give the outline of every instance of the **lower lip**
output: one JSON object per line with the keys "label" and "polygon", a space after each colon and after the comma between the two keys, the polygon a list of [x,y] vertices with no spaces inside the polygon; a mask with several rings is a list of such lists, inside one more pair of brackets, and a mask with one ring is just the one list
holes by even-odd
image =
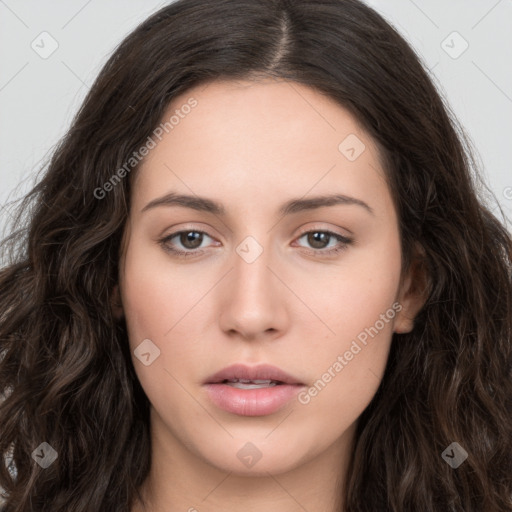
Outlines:
{"label": "lower lip", "polygon": [[298,385],[282,384],[264,388],[252,389],[242,389],[233,387],[229,385],[220,383],[212,384],[205,384],[207,393],[212,401],[220,408],[231,413],[243,416],[260,416],[272,414],[280,409],[293,398],[295,397],[304,386]]}

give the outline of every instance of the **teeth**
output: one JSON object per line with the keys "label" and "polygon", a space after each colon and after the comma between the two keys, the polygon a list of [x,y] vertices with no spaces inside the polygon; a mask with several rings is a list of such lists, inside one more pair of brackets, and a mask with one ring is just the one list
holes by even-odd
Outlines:
{"label": "teeth", "polygon": [[272,387],[277,385],[277,383],[272,381],[265,381],[265,383],[261,384],[238,382],[234,382],[228,381],[230,382],[226,382],[226,384],[232,387],[238,388],[241,389],[258,389],[263,388]]}
{"label": "teeth", "polygon": [[241,389],[256,389],[268,387],[272,387],[278,385],[278,381],[268,379],[260,380],[254,379],[256,380],[242,379],[232,379],[230,380],[225,380],[224,383],[233,387]]}
{"label": "teeth", "polygon": [[234,379],[227,379],[223,382],[230,383],[234,383],[239,382],[244,383],[265,384],[274,382],[275,383],[280,382],[275,380],[267,379],[263,379],[259,380],[255,379],[254,380],[248,379],[240,379],[236,378]]}

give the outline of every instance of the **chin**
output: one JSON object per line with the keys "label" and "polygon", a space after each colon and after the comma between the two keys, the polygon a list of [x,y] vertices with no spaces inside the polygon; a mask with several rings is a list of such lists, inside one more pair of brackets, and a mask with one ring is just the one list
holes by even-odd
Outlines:
{"label": "chin", "polygon": [[268,473],[275,475],[293,470],[305,461],[306,453],[298,453],[292,446],[276,439],[275,443],[263,437],[268,436],[268,431],[261,437],[255,436],[251,442],[251,436],[245,436],[241,439],[231,439],[223,445],[219,442],[215,451],[211,451],[212,445],[207,451],[202,451],[201,455],[207,463],[223,471],[240,476],[254,476],[269,477]]}

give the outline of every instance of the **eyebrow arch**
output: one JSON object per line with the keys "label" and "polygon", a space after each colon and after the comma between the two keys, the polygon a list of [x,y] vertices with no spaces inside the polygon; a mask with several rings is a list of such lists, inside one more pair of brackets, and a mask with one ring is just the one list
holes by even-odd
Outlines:
{"label": "eyebrow arch", "polygon": [[[332,206],[340,204],[361,206],[374,216],[374,211],[368,204],[361,200],[356,198],[340,194],[315,196],[307,199],[293,199],[288,201],[281,206],[278,213],[283,216],[298,213],[303,211]],[[163,206],[180,206],[200,211],[211,213],[218,216],[226,216],[226,211],[223,205],[213,200],[203,197],[175,193],[172,192],[157,198],[149,202],[141,211],[141,213],[156,207]]]}

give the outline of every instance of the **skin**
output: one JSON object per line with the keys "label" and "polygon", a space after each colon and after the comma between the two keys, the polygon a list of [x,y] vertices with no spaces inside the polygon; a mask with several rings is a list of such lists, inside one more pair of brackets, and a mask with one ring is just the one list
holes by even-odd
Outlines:
{"label": "skin", "polygon": [[[199,102],[147,155],[133,183],[131,210],[123,238],[116,317],[126,319],[134,368],[151,404],[152,468],[142,490],[152,512],[189,511],[261,511],[334,510],[345,478],[358,418],[376,393],[385,369],[393,332],[409,332],[423,301],[415,286],[421,278],[415,264],[403,277],[398,220],[375,143],[347,110],[318,92],[300,84],[268,79],[261,81],[218,81],[190,89],[172,101],[165,119],[192,97]],[[368,342],[307,405],[295,399],[274,414],[249,418],[223,411],[210,401],[202,384],[208,376],[233,363],[269,363],[279,367],[310,387],[348,350],[356,337],[390,310],[396,313]],[[140,212],[149,202],[172,191],[215,199],[226,207],[225,217],[176,205],[156,207]],[[339,204],[281,216],[277,210],[286,200],[336,193],[363,200],[374,212],[356,204]],[[177,236],[166,245],[197,254],[183,259],[166,251],[159,240],[180,230],[205,231],[195,244]],[[340,246],[335,237],[315,239],[302,233],[331,231],[355,240],[338,254],[323,257],[321,252]],[[352,162],[337,147],[350,134],[355,134],[367,148]],[[251,264],[242,258],[235,249],[250,235],[264,250]],[[133,353],[144,339],[150,339],[161,353],[146,367]],[[250,468],[244,465],[236,455],[248,441],[256,447],[262,458]],[[391,308],[397,301],[403,309],[397,312]],[[144,510],[138,502],[132,512]]]}

